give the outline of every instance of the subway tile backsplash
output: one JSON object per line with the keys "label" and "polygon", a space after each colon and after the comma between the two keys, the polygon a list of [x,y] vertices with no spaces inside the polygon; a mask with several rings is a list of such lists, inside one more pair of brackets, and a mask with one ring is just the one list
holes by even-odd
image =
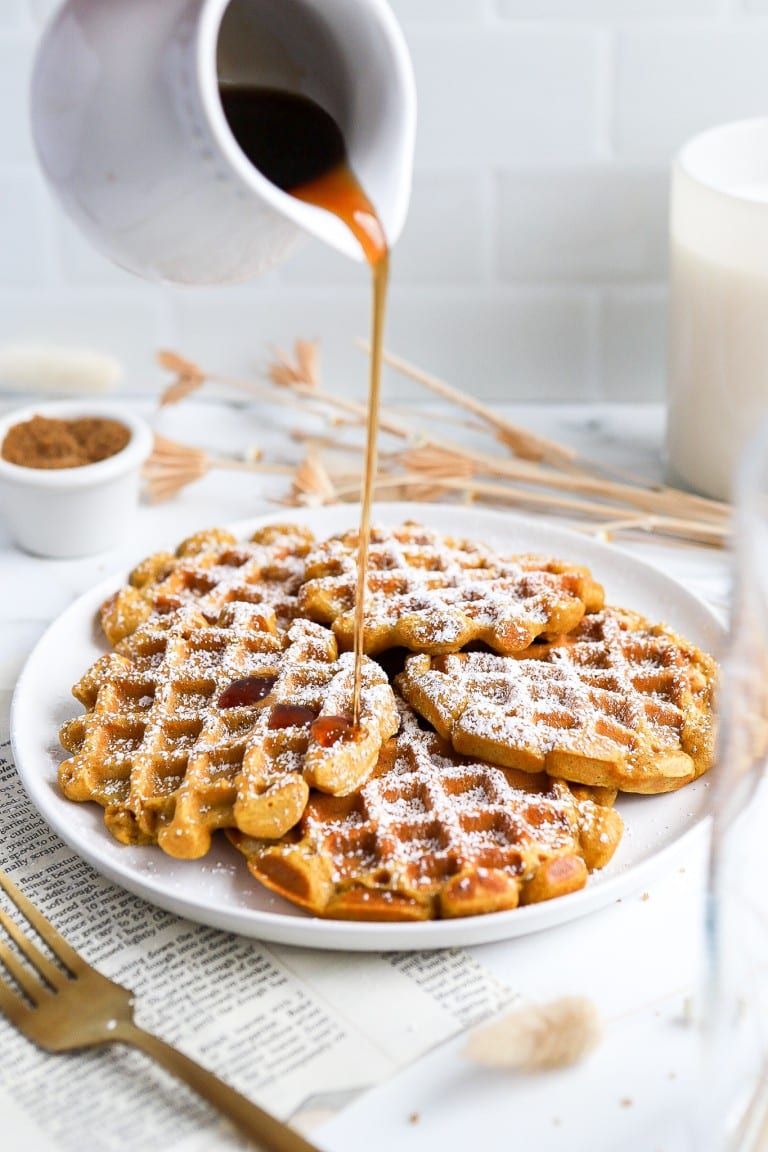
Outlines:
{"label": "subway tile backsplash", "polygon": [[666,272],[667,207],[669,178],[666,168],[627,168],[606,164],[592,164],[567,168],[557,167],[502,174],[499,179],[498,248],[497,276],[505,281],[565,282],[599,284],[608,281],[644,281],[662,279]]}
{"label": "subway tile backsplash", "polygon": [[659,21],[690,22],[727,13],[730,0],[499,0],[499,9],[502,15],[512,19],[590,21],[617,23]]}
{"label": "subway tile backsplash", "polygon": [[768,74],[764,66],[768,53],[768,26],[749,21],[728,26],[717,24],[619,32],[615,47],[614,127],[616,152],[621,161],[648,157],[666,160],[687,137],[715,123],[768,114]]}
{"label": "subway tile backsplash", "polygon": [[581,29],[558,30],[511,26],[455,28],[436,20],[433,26],[422,25],[409,36],[419,88],[419,132],[416,161],[417,169],[438,168],[446,170],[488,168],[502,172],[506,166],[540,162],[578,161],[595,155],[596,131],[600,118],[600,39]]}
{"label": "subway tile backsplash", "polygon": [[6,0],[0,8],[0,28],[5,29],[22,27],[24,20],[24,0]]}
{"label": "subway tile backsplash", "polygon": [[[664,392],[669,164],[687,136],[719,121],[768,113],[768,0],[391,0],[413,52],[421,104],[412,211],[394,257],[388,343],[393,350],[486,399],[655,400]],[[291,259],[255,283],[219,290],[185,290],[148,285],[112,266],[85,243],[46,190],[35,165],[28,127],[28,76],[36,39],[57,0],[0,0],[0,341],[87,344],[116,354],[126,366],[125,388],[152,394],[162,382],[153,357],[158,347],[174,347],[223,371],[257,373],[273,349],[301,336],[322,340],[326,381],[348,394],[365,394],[365,362],[354,341],[367,333],[369,304],[366,270],[313,242],[302,244]],[[386,385],[390,399],[418,398],[409,382],[390,373]]]}

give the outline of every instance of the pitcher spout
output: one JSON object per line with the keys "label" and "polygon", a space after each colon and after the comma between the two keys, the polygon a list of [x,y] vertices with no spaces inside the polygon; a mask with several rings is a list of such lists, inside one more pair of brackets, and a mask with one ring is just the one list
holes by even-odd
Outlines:
{"label": "pitcher spout", "polygon": [[234,85],[296,93],[316,103],[338,123],[345,142],[349,165],[373,203],[391,246],[402,232],[409,202],[415,137],[416,104],[414,78],[403,35],[385,0],[162,0],[65,0],[41,40],[32,76],[32,134],[43,169],[66,210],[97,248],[122,266],[146,278],[191,284],[213,284],[247,280],[282,259],[303,232],[358,260],[361,246],[337,217],[288,194],[265,176],[247,156],[225,115],[221,92]]}

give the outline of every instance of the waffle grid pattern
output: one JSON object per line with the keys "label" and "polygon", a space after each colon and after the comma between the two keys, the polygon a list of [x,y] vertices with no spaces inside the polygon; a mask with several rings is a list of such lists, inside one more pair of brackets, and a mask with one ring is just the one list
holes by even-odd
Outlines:
{"label": "waffle grid pattern", "polygon": [[516,659],[474,651],[438,658],[410,656],[398,684],[405,697],[459,752],[527,771],[540,772],[589,785],[612,787],[634,792],[656,793],[676,789],[707,770],[713,759],[712,702],[714,663],[672,632],[631,613],[611,609],[586,617],[573,633],[550,643],[536,644]]}
{"label": "waffle grid pattern", "polygon": [[401,701],[401,731],[373,777],[354,795],[341,802],[314,793],[299,826],[276,846],[234,836],[256,877],[283,895],[321,915],[391,920],[469,915],[512,908],[523,902],[535,902],[583,887],[589,870],[608,862],[621,836],[621,819],[613,809],[598,804],[585,794],[578,798],[564,782],[532,777],[460,758],[436,734],[422,730],[414,713]]}
{"label": "waffle grid pattern", "polygon": [[[441,536],[413,523],[394,528],[373,527],[369,555],[365,625],[365,649],[371,656],[396,646],[433,654],[456,651],[478,640],[503,653],[524,650],[538,635],[564,633],[576,626],[586,611],[597,611],[603,604],[603,591],[586,569],[548,558],[530,556],[502,557],[480,544]],[[343,650],[353,645],[358,533],[348,532],[321,543],[307,556],[305,581],[298,596],[302,615],[331,626]]]}
{"label": "waffle grid pattern", "polygon": [[313,542],[312,533],[298,525],[271,525],[259,530],[246,542],[220,528],[198,533],[182,542],[174,554],[161,552],[148,557],[131,572],[128,585],[103,605],[101,615],[102,625],[109,642],[115,645],[152,617],[170,614],[185,606],[192,606],[208,620],[216,620],[228,603],[239,602],[267,605],[273,609],[279,625],[286,628],[298,613],[297,593],[304,574],[304,559]]}
{"label": "waffle grid pattern", "polygon": [[[104,807],[106,824],[117,838],[129,843],[157,843],[171,855],[188,858],[205,854],[215,828],[240,826],[263,835],[281,836],[302,814],[311,785],[336,790],[358,785],[374,767],[382,742],[394,732],[397,722],[394,697],[383,673],[371,662],[365,662],[361,714],[366,738],[325,748],[315,742],[307,725],[268,729],[273,710],[281,700],[308,702],[317,713],[351,714],[352,686],[350,660],[339,661],[333,634],[306,621],[296,621],[287,635],[276,632],[273,615],[249,604],[229,604],[215,626],[190,609],[146,624],[121,643],[118,651],[103,656],[73,689],[87,712],[62,727],[61,742],[73,755],[60,765],[59,780],[66,795],[75,800],[94,800]],[[251,676],[274,682],[264,707],[219,705],[220,696],[234,683]]]}

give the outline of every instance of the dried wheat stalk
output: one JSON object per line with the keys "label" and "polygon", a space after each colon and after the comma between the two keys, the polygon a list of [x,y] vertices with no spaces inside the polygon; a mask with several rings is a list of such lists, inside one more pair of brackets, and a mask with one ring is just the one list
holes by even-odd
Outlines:
{"label": "dried wheat stalk", "polygon": [[[494,428],[498,439],[524,459],[547,462],[559,467],[573,463],[577,457],[575,450],[522,428],[495,413],[480,401],[464,393],[450,384],[385,350],[383,354],[384,362],[443,398],[473,413]],[[369,354],[371,349],[368,342],[360,340],[357,345]]]}
{"label": "dried wheat stalk", "polygon": [[144,465],[143,474],[147,496],[151,503],[157,503],[172,498],[191,483],[203,477],[212,469],[219,469],[256,472],[263,474],[293,475],[294,470],[292,466],[271,464],[252,459],[244,460],[213,456],[203,449],[189,447],[155,433],[152,453]]}
{"label": "dried wheat stalk", "polygon": [[[722,546],[728,538],[729,532],[728,526],[689,520],[681,517],[637,514],[617,521],[614,508],[597,502],[530,491],[505,485],[454,477],[434,478],[429,486],[435,497],[453,491],[464,493],[465,497],[472,500],[483,497],[494,503],[515,507],[534,509],[566,515],[579,514],[603,519],[612,532],[629,531],[675,536],[715,546]],[[376,492],[397,488],[400,499],[424,499],[420,494],[425,485],[425,477],[419,472],[378,476],[374,486]],[[360,478],[353,482],[338,484],[335,490],[335,500],[359,499]]]}
{"label": "dried wheat stalk", "polygon": [[[531,482],[551,482],[553,472],[526,467],[523,462],[545,463],[571,472],[570,484],[563,476],[557,486],[582,491],[591,491],[609,498],[629,499],[639,507],[659,511],[673,503],[677,508],[685,506],[692,512],[714,518],[728,516],[728,505],[660,484],[650,484],[582,458],[575,452],[512,423],[475,398],[469,396],[437,377],[420,369],[402,358],[385,350],[383,357],[385,362],[429,390],[478,416],[520,459],[516,465],[494,456],[488,474],[504,475],[517,479],[527,479]],[[476,458],[480,464],[490,457],[456,446],[449,449]],[[619,476],[619,484],[606,482],[605,474]],[[361,348],[368,349],[366,341],[357,341]]]}
{"label": "dried wheat stalk", "polygon": [[670,488],[643,488],[613,481],[579,472],[560,473],[523,460],[512,460],[496,457],[457,447],[446,449],[432,447],[427,449],[406,450],[400,455],[405,467],[419,467],[418,459],[423,459],[427,450],[436,461],[442,455],[447,461],[454,460],[456,468],[471,463],[473,475],[503,478],[528,485],[594,496],[620,506],[629,506],[648,513],[725,523],[729,509],[725,505]]}
{"label": "dried wheat stalk", "polygon": [[[381,430],[406,443],[401,451],[382,455],[374,489],[410,499],[437,499],[463,492],[464,497],[594,520],[593,532],[647,532],[721,547],[729,535],[728,506],[666,486],[607,477],[603,468],[579,457],[575,451],[509,422],[479,401],[388,352],[384,356],[392,366],[475,417],[514,453],[513,457],[480,451],[419,429],[393,410],[382,410]],[[292,486],[286,504],[314,505],[360,498],[362,472],[332,467],[328,458],[361,449],[337,436],[316,436],[297,429],[293,437],[305,443],[306,455],[297,468],[221,458],[159,438],[147,469],[150,493],[153,499],[167,499],[212,468],[240,468],[264,473],[291,474]],[[206,371],[176,353],[164,352],[157,359],[177,377],[163,394],[161,403],[179,402],[208,381],[238,388],[252,397],[295,406],[295,398],[336,426],[361,427],[368,411],[364,404],[334,395],[321,385],[318,343],[299,340],[292,358],[280,350],[264,370],[268,384]]]}

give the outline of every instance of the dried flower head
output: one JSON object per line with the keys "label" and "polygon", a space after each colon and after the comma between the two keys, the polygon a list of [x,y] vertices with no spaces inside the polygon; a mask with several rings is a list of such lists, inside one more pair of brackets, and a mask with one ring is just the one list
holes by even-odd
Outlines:
{"label": "dried flower head", "polygon": [[161,406],[176,403],[197,389],[204,383],[206,378],[204,373],[194,362],[190,361],[171,351],[161,350],[157,356],[158,365],[176,374],[176,378],[162,393],[160,399]]}
{"label": "dried flower head", "polygon": [[337,498],[336,488],[318,453],[310,450],[295,471],[291,487],[291,492],[285,503],[295,506],[315,507],[336,502]]}
{"label": "dried flower head", "polygon": [[313,389],[319,387],[320,382],[319,361],[319,342],[299,339],[294,346],[294,361],[283,350],[277,350],[277,359],[268,365],[267,376],[275,386],[291,388],[297,386]]}
{"label": "dried flower head", "polygon": [[[427,502],[440,499],[446,495],[447,489],[444,481],[471,480],[475,473],[473,461],[440,446],[425,445],[416,448],[408,449],[399,454],[399,461],[408,474],[399,498]],[[414,478],[424,476],[424,484]]]}
{"label": "dried flower head", "polygon": [[209,471],[212,462],[208,453],[201,449],[185,446],[160,435],[156,434],[152,453],[144,465],[143,474],[149,501],[155,503],[170,499],[189,484],[205,475]]}
{"label": "dried flower head", "polygon": [[425,445],[420,447],[410,448],[401,453],[399,458],[405,470],[422,474],[433,479],[458,478],[470,479],[476,470],[474,462],[458,453],[438,446]]}
{"label": "dried flower head", "polygon": [[[477,420],[512,452],[486,452],[448,441],[414,426],[411,412],[403,420],[393,410],[381,409],[380,430],[398,438],[409,449],[381,458],[381,470],[375,479],[375,490],[405,499],[424,500],[447,498],[484,502],[567,516],[583,530],[608,534],[647,532],[663,538],[669,536],[720,547],[727,543],[730,530],[727,506],[592,464],[572,449],[516,425],[477,398],[386,352],[385,362],[463,411],[465,427],[476,427]],[[164,403],[176,402],[206,382],[217,382],[246,392],[249,396],[292,407],[300,400],[305,412],[324,417],[334,428],[359,427],[367,417],[366,403],[329,393],[320,381],[318,342],[297,340],[292,355],[280,352],[266,370],[269,384],[208,372],[174,352],[162,351],[157,362],[177,376],[162,398]],[[294,484],[286,503],[312,506],[361,497],[361,474],[329,462],[328,449],[349,450],[344,437],[329,435],[318,442],[298,468],[259,461],[252,452],[246,459],[210,458],[204,452],[165,442],[164,452],[158,449],[148,467],[151,498],[166,499],[214,466],[290,475]]]}
{"label": "dried flower head", "polygon": [[578,454],[575,449],[558,444],[525,429],[520,428],[499,417],[491,422],[495,428],[496,439],[510,449],[514,455],[524,460],[548,463],[558,468],[568,468],[577,460]]}

